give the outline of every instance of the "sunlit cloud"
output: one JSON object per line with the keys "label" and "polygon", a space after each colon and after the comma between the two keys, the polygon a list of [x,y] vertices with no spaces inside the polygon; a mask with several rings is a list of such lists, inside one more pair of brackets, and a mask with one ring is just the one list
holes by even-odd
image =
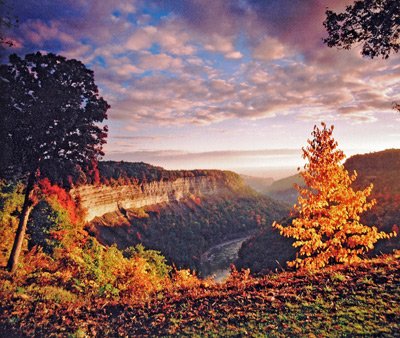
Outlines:
{"label": "sunlit cloud", "polygon": [[[352,0],[334,0],[327,3],[321,0],[240,0],[186,1],[164,0],[135,1],[105,0],[92,1],[68,0],[63,2],[51,1],[13,0],[15,12],[20,22],[20,27],[14,27],[7,33],[16,45],[8,53],[17,52],[21,55],[40,50],[57,53],[80,60],[95,72],[95,79],[101,94],[110,103],[109,118],[110,129],[122,132],[119,136],[112,132],[106,151],[116,158],[131,149],[145,149],[147,144],[166,142],[165,149],[170,151],[169,138],[159,138],[143,135],[143,129],[156,136],[162,127],[171,136],[175,130],[187,129],[192,137],[193,148],[203,143],[211,129],[219,130],[220,137],[231,137],[249,121],[262,124],[266,134],[265,143],[278,142],[267,138],[274,125],[290,133],[288,137],[282,136],[284,145],[294,133],[297,140],[304,135],[296,123],[307,128],[317,121],[331,121],[345,128],[355,125],[378,126],[392,110],[392,101],[400,101],[400,61],[396,55],[387,60],[370,60],[361,58],[359,47],[346,51],[327,48],[323,43],[326,5],[334,9],[341,9]],[[186,152],[164,157],[149,150],[144,158],[166,161],[186,157],[200,164],[201,158],[211,164],[212,154],[192,155]],[[226,161],[243,160],[243,154],[219,153]],[[250,150],[255,141],[249,137],[243,141]],[[136,152],[129,152],[131,157],[142,156]]]}
{"label": "sunlit cloud", "polygon": [[284,45],[276,38],[270,38],[272,37],[265,36],[262,40],[253,50],[253,57],[260,60],[265,61],[271,61],[280,59],[286,56],[287,52]]}

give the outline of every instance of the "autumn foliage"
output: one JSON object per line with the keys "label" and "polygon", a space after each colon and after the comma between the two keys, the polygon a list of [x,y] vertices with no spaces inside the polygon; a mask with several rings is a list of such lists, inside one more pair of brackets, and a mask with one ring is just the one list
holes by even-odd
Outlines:
{"label": "autumn foliage", "polygon": [[[112,337],[127,336],[156,337],[189,336],[197,337],[210,336],[298,337],[302,336],[397,336],[400,332],[400,313],[398,305],[400,292],[399,265],[399,253],[373,260],[363,261],[356,265],[334,265],[317,271],[297,270],[268,275],[262,278],[254,278],[248,270],[239,272],[235,268],[225,282],[217,283],[209,279],[203,280],[189,270],[169,266],[165,257],[158,251],[145,249],[141,244],[120,251],[115,245],[105,246],[85,231],[85,226],[67,191],[45,179],[36,183],[35,194],[37,200],[30,215],[26,239],[17,270],[13,274],[0,268],[0,336],[47,337]],[[0,260],[5,266],[12,241],[8,241],[18,224],[18,215],[23,203],[23,185],[17,182],[0,181],[0,233],[7,242],[0,244]],[[244,213],[250,215],[255,226],[266,226],[266,219],[256,211],[262,204],[253,203],[253,211],[242,207]],[[207,198],[192,195],[187,201],[199,215]],[[162,220],[159,209],[145,210]],[[242,220],[244,215],[235,213],[236,208],[225,208]],[[215,204],[215,214],[222,206]],[[146,235],[144,226],[141,233],[144,239]]]}
{"label": "autumn foliage", "polygon": [[319,268],[332,263],[351,263],[361,260],[360,256],[373,248],[375,243],[380,239],[396,236],[396,232],[388,234],[384,232],[379,232],[377,228],[364,225],[360,223],[360,214],[372,208],[376,201],[366,199],[371,195],[372,184],[363,190],[354,191],[351,186],[357,176],[356,171],[351,176],[344,168],[342,162],[345,157],[343,151],[337,149],[338,143],[332,138],[333,126],[329,129],[322,122],[322,130],[315,126],[312,133],[313,139],[308,141],[308,147],[303,149],[303,158],[308,161],[300,175],[304,178],[307,187],[305,189],[295,186],[299,193],[298,205],[294,206],[292,213],[296,216],[291,225],[285,227],[276,223],[272,225],[280,230],[282,235],[296,239],[292,246],[300,248],[294,261],[288,262],[288,266],[304,267],[312,269]]}
{"label": "autumn foliage", "polygon": [[[69,300],[75,300],[79,297],[109,299],[122,298],[134,303],[144,301],[161,290],[178,287],[187,288],[197,287],[201,283],[195,274],[187,270],[172,269],[159,251],[145,249],[141,244],[120,250],[114,245],[104,246],[86,232],[81,210],[67,191],[45,178],[37,182],[34,189],[35,204],[29,218],[27,235],[23,247],[19,268],[13,275],[14,286],[21,289],[29,287],[52,288],[53,297],[59,297],[60,293]],[[19,183],[0,181],[0,233],[5,240],[0,244],[0,264],[5,265],[11,249],[12,241],[18,222],[18,215],[23,205],[23,185]]]}
{"label": "autumn foliage", "polygon": [[65,189],[61,188],[56,184],[52,184],[48,178],[44,178],[38,182],[38,186],[40,193],[40,195],[48,199],[56,199],[62,208],[66,209],[67,212],[70,219],[73,224],[76,224],[78,221],[77,207],[75,202],[70,195]]}

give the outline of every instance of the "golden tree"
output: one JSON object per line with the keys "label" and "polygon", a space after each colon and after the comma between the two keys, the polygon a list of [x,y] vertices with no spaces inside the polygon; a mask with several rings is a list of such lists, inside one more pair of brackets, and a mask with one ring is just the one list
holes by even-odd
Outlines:
{"label": "golden tree", "polygon": [[353,262],[361,260],[360,255],[373,248],[376,241],[380,239],[396,236],[396,232],[388,234],[384,232],[379,232],[376,227],[371,227],[361,224],[359,214],[371,208],[377,202],[373,200],[367,201],[373,187],[372,184],[363,190],[355,192],[350,186],[357,176],[356,172],[350,176],[348,171],[344,169],[342,162],[345,157],[344,153],[337,148],[338,144],[332,137],[333,125],[329,130],[323,122],[321,131],[316,125],[312,133],[314,140],[308,140],[309,147],[303,149],[303,158],[309,161],[304,166],[304,171],[299,174],[304,178],[307,187],[305,188],[295,185],[299,193],[298,205],[294,205],[293,215],[297,216],[289,226],[285,227],[276,223],[272,225],[280,230],[282,235],[296,239],[292,246],[300,247],[295,261],[288,262],[288,266],[305,267],[310,269],[323,267],[328,264]]}

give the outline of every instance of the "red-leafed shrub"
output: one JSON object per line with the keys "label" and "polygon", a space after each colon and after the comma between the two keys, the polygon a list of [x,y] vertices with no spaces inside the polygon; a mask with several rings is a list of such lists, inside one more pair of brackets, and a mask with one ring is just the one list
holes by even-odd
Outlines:
{"label": "red-leafed shrub", "polygon": [[40,194],[47,197],[56,197],[61,207],[67,210],[70,219],[73,224],[76,224],[78,220],[76,203],[73,200],[69,193],[64,189],[55,184],[53,186],[48,178],[44,178],[38,182],[38,186],[40,189]]}

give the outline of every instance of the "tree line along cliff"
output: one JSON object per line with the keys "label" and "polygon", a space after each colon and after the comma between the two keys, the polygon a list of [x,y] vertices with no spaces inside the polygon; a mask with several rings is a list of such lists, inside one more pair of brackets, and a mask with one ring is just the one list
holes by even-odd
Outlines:
{"label": "tree line along cliff", "polygon": [[81,206],[86,212],[85,219],[90,222],[94,217],[100,217],[105,214],[123,209],[139,208],[160,203],[178,201],[191,195],[215,195],[231,191],[248,190],[239,175],[229,171],[208,170],[178,171],[172,171],[142,163],[116,162],[100,162],[93,179],[83,178],[77,179],[71,193],[79,202]]}

